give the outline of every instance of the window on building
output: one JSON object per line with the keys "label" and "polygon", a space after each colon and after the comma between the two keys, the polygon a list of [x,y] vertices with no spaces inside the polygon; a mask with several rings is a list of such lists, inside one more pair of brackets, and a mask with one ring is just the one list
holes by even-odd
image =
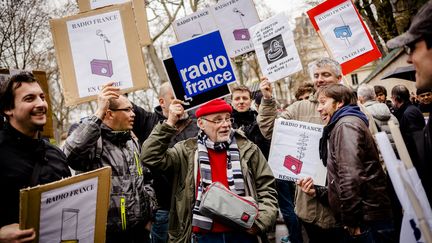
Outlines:
{"label": "window on building", "polygon": [[352,85],[358,85],[358,78],[357,74],[351,74]]}

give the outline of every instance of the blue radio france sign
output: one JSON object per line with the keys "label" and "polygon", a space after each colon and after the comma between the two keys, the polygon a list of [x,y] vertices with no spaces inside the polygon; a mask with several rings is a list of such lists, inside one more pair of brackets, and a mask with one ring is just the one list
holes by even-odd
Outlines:
{"label": "blue radio france sign", "polygon": [[215,31],[169,47],[187,97],[192,97],[210,90],[236,81],[235,75],[228,56],[219,31]]}

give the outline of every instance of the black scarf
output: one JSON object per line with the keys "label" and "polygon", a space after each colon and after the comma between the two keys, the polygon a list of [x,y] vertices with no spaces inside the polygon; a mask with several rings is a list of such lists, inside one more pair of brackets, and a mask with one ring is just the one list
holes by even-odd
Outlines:
{"label": "black scarf", "polygon": [[349,116],[354,116],[358,117],[364,121],[367,127],[369,125],[368,120],[366,116],[363,112],[361,112],[359,107],[356,105],[349,105],[343,107],[335,112],[331,118],[328,125],[324,127],[322,136],[319,142],[319,148],[320,158],[325,166],[327,165],[327,161],[328,151],[327,142],[330,136],[330,134],[333,129],[335,125],[342,117]]}

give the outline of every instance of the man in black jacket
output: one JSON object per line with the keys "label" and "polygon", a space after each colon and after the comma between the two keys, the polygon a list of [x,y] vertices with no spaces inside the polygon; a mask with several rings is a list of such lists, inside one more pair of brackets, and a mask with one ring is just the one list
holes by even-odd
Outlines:
{"label": "man in black jacket", "polygon": [[[418,132],[422,131],[425,126],[425,122],[422,114],[419,108],[412,104],[410,100],[410,96],[409,91],[404,85],[397,85],[392,88],[391,94],[391,98],[393,103],[394,109],[394,114],[398,120],[400,125],[400,130],[405,143],[409,153],[414,163],[418,161],[418,154],[417,149],[415,143],[415,136]],[[416,170],[419,170],[418,166]],[[421,171],[418,172],[421,173]]]}
{"label": "man in black jacket", "polygon": [[239,129],[243,131],[248,139],[255,143],[260,149],[266,158],[268,159],[270,149],[270,145],[271,141],[265,138],[260,132],[259,127],[257,123],[256,118],[258,114],[257,111],[251,109],[252,96],[249,88],[243,85],[239,85],[232,88],[231,104],[233,108],[233,114],[234,122],[232,125],[234,129]]}
{"label": "man in black jacket", "polygon": [[[404,47],[408,55],[407,62],[414,65],[416,72],[416,87],[419,89],[432,89],[432,7],[432,1],[428,1],[418,12],[413,19],[410,27],[407,32],[389,41],[386,45],[390,48]],[[431,171],[432,167],[432,111],[429,115],[428,123],[423,130],[423,135],[416,138],[419,160],[424,166],[427,172]],[[425,178],[421,178],[430,203],[432,200],[432,190],[427,190],[432,187],[432,177],[426,176]]]}
{"label": "man in black jacket", "polygon": [[0,111],[7,121],[4,128],[0,132],[0,186],[2,189],[2,200],[0,200],[0,242],[24,242],[31,241],[35,238],[35,233],[33,229],[27,230],[20,230],[17,223],[19,220],[19,190],[26,187],[39,185],[55,181],[71,175],[70,171],[66,163],[66,158],[62,151],[45,140],[40,137],[40,132],[46,123],[46,115],[48,107],[44,94],[38,82],[31,73],[23,72],[15,75],[2,84],[0,94]]}

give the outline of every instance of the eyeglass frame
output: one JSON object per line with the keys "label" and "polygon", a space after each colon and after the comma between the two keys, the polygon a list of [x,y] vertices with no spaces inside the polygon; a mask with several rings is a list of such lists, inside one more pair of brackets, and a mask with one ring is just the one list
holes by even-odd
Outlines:
{"label": "eyeglass frame", "polygon": [[127,108],[123,108],[113,109],[109,108],[109,110],[114,111],[124,111],[128,113],[133,112],[133,107],[129,107]]}
{"label": "eyeglass frame", "polygon": [[412,55],[416,48],[417,47],[415,47],[418,42],[424,39],[422,38],[424,37],[419,37],[421,38],[416,39],[413,41],[409,43],[404,45],[403,48],[404,48],[404,52],[408,55]]}
{"label": "eyeglass frame", "polygon": [[211,120],[204,118],[206,117],[201,117],[201,119],[202,119],[209,122],[213,123],[219,126],[223,124],[223,122],[226,122],[230,124],[233,124],[234,120],[235,119],[231,117],[229,118],[225,118],[219,119],[216,121]]}

